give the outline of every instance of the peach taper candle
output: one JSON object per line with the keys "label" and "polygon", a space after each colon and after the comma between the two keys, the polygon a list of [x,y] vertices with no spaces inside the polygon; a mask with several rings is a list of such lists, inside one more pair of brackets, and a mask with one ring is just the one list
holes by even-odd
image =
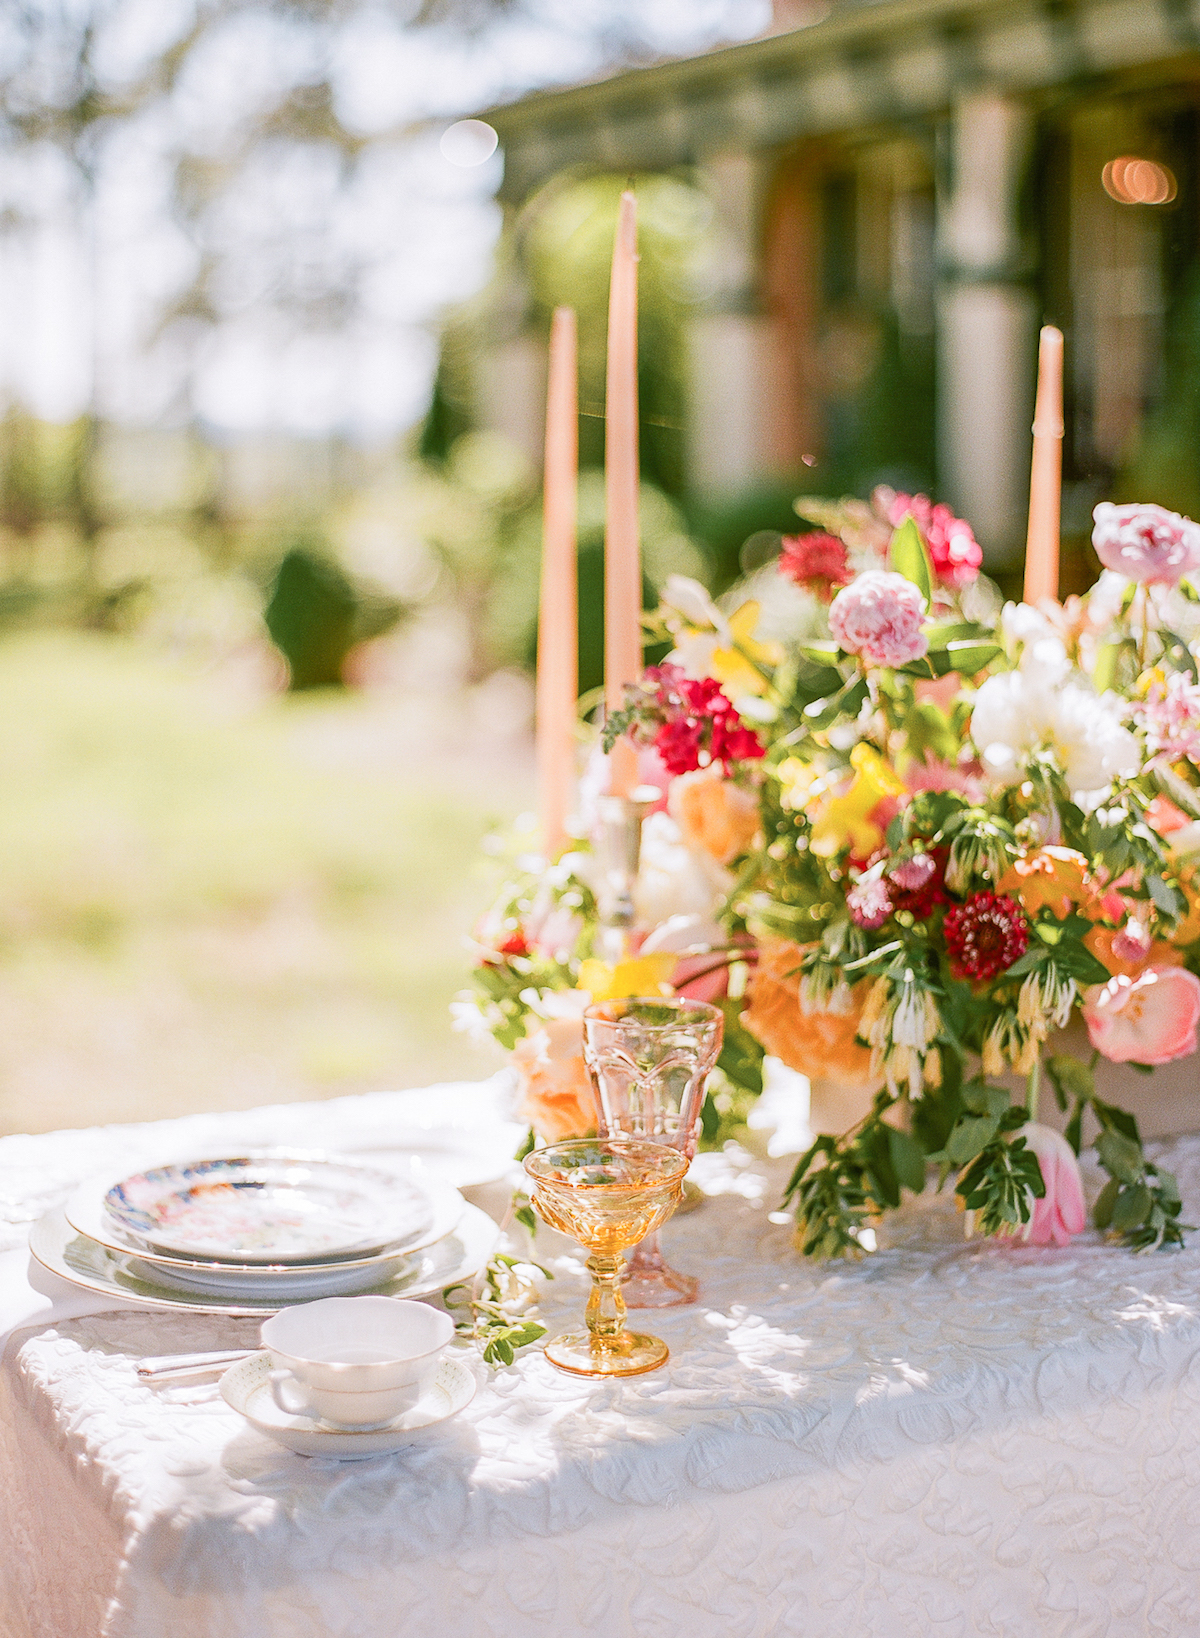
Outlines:
{"label": "peach taper candle", "polygon": [[577,608],[577,489],[578,437],[576,316],[573,309],[561,306],[554,311],[550,333],[544,472],[543,545],[539,614],[536,694],[536,740],[542,849],[547,858],[554,858],[567,841],[566,823],[572,803],[575,774],[575,728],[578,681]]}
{"label": "peach taper candle", "polygon": [[1033,448],[1023,601],[1034,606],[1043,598],[1058,598],[1059,575],[1061,479],[1063,427],[1063,334],[1053,326],[1044,326],[1040,333],[1037,391],[1033,429]]}
{"label": "peach taper candle", "polygon": [[[608,329],[606,394],[605,705],[610,714],[622,708],[626,686],[639,678],[642,667],[641,614],[642,605],[639,530],[639,474],[637,308],[637,224],[635,196],[628,190],[621,195],[612,264]],[[611,758],[611,794],[628,798],[637,783],[636,751],[624,737],[614,747]]]}

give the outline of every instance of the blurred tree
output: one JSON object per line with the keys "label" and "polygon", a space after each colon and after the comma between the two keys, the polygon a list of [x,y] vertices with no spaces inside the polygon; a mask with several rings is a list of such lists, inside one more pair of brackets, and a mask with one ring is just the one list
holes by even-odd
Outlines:
{"label": "blurred tree", "polygon": [[547,327],[551,311],[560,303],[573,307],[578,315],[580,350],[580,460],[583,467],[603,465],[604,412],[609,272],[620,193],[631,186],[638,199],[639,385],[642,472],[647,481],[671,494],[680,495],[685,487],[683,435],[685,369],[685,326],[704,268],[712,206],[688,175],[656,174],[633,177],[609,174],[585,178],[565,177],[553,180],[529,202],[517,227],[537,315]]}
{"label": "blurred tree", "polygon": [[404,613],[403,604],[349,577],[332,557],[327,543],[312,535],[300,535],[287,547],[274,577],[264,615],[269,634],[289,665],[289,686],[294,690],[341,686],[346,657],[356,644],[394,628]]}

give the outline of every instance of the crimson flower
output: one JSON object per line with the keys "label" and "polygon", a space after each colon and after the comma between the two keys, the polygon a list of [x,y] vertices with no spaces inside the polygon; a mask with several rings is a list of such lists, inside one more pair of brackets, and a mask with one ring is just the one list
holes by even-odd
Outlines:
{"label": "crimson flower", "polygon": [[947,912],[943,926],[954,976],[975,981],[986,981],[1012,966],[1025,952],[1029,939],[1028,922],[1014,898],[985,890],[973,894],[965,903]]}
{"label": "crimson flower", "polygon": [[853,577],[848,561],[847,549],[838,537],[822,530],[797,537],[783,537],[779,569],[797,584],[814,593],[824,601],[829,603],[835,590],[849,583]]}
{"label": "crimson flower", "polygon": [[727,766],[734,761],[761,759],[766,751],[757,734],[742,723],[732,702],[713,678],[690,679],[681,667],[666,663],[646,670],[642,685],[643,700],[632,736],[642,743],[652,743],[671,776],[679,775],[719,761]]}

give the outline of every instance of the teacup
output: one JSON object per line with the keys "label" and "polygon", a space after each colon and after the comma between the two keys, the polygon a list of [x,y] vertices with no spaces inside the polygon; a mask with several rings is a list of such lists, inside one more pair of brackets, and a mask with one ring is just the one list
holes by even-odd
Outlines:
{"label": "teacup", "polygon": [[365,1429],[384,1425],[414,1406],[432,1384],[442,1354],[455,1332],[450,1316],[423,1303],[376,1296],[328,1298],[280,1311],[261,1326],[261,1341],[271,1354],[275,1367],[269,1377],[275,1402],[286,1414],[305,1415],[340,1427]]}

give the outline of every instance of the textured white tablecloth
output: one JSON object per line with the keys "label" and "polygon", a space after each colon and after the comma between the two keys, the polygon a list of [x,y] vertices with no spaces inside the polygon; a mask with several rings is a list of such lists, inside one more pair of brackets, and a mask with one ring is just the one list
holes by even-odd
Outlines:
{"label": "textured white tablecloth", "polygon": [[[706,1161],[715,1198],[666,1230],[672,1260],[704,1279],[701,1304],[653,1317],[673,1352],[667,1368],[623,1385],[594,1386],[554,1371],[536,1351],[487,1377],[468,1412],[408,1451],[352,1465],[303,1459],[270,1444],[205,1388],[155,1392],[138,1384],[132,1362],[141,1355],[253,1340],[254,1322],[129,1312],[64,1320],[13,1336],[0,1375],[0,1506],[5,1512],[3,1638],[526,1638],[530,1632],[622,1638],[1086,1638],[1200,1634],[1200,1250],[1136,1258],[1084,1236],[1066,1251],[967,1247],[945,1203],[906,1212],[894,1247],[854,1267],[810,1268],[791,1251],[788,1230],[767,1221],[781,1177],[736,1154]],[[542,1305],[552,1325],[578,1312],[584,1285],[568,1243],[546,1233],[540,1248],[558,1275]],[[1200,1138],[1170,1148],[1193,1218],[1200,1203]],[[10,1144],[36,1144],[61,1157],[60,1187],[80,1154],[77,1136],[0,1141],[0,1178]]]}

